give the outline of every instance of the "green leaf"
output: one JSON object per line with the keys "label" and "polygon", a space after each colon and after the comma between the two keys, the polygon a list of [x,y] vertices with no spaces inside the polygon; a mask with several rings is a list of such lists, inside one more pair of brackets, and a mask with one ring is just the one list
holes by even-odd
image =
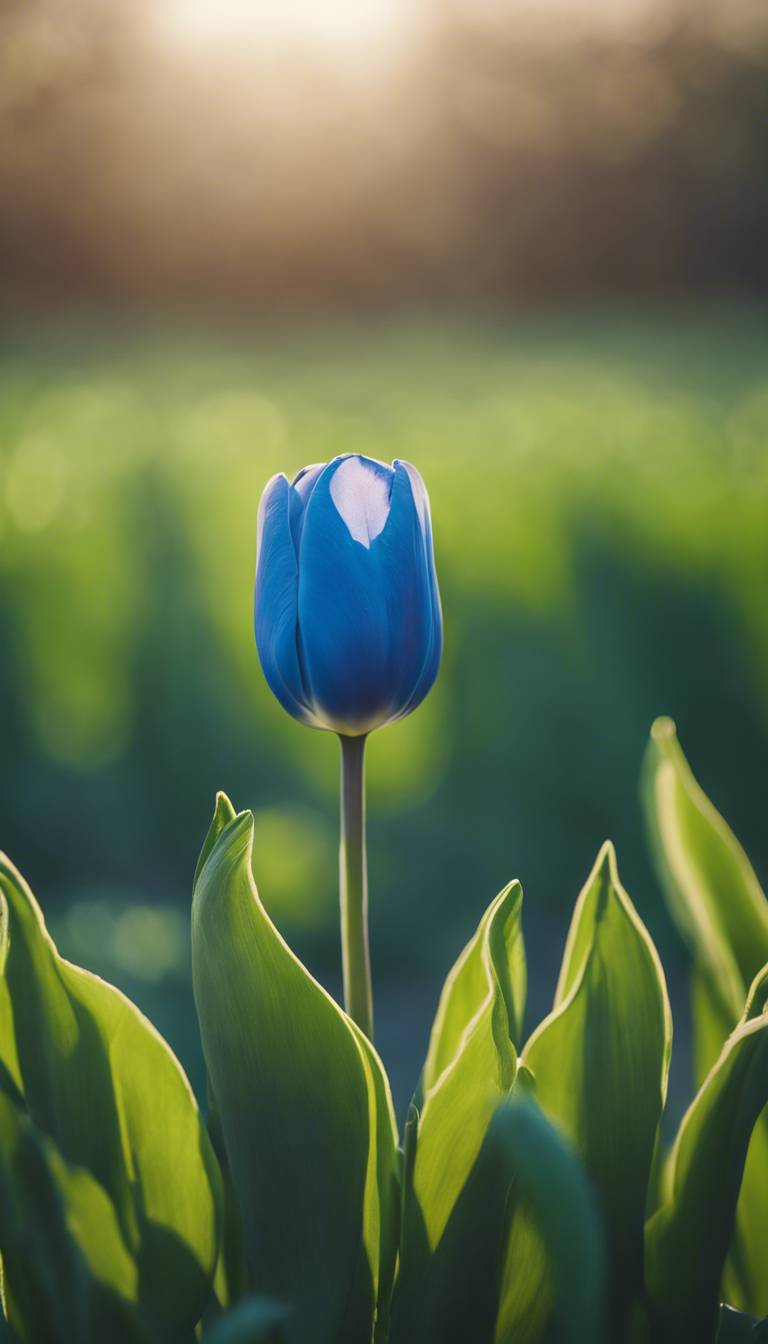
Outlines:
{"label": "green leaf", "polygon": [[339,1344],[371,1338],[378,1298],[388,1295],[394,1255],[393,1227],[397,1205],[397,1156],[395,1127],[388,1084],[381,1064],[370,1044],[292,953],[271,922],[259,898],[252,874],[253,816],[242,812],[221,830],[200,870],[193,901],[193,978],[204,1049],[241,1212],[250,1289],[291,1305],[285,1338]]}
{"label": "green leaf", "polygon": [[[208,1131],[222,1173],[223,1195],[222,1233],[214,1283],[214,1293],[219,1307],[227,1309],[239,1300],[245,1292],[245,1269],[242,1222],[226,1151],[219,1112],[211,1081],[209,1076],[207,1082],[208,1104]],[[228,797],[220,790],[216,796],[214,813],[200,853],[193,880],[193,891],[203,867],[218,837],[236,814]]]}
{"label": "green leaf", "polygon": [[145,1339],[134,1305],[138,1299],[138,1268],[123,1239],[114,1209],[105,1191],[85,1169],[69,1166],[52,1143],[37,1132],[29,1119],[0,1091],[0,1248],[3,1258],[3,1296],[10,1321],[18,1339],[30,1344],[81,1344],[112,1338],[126,1343]]}
{"label": "green leaf", "polygon": [[504,1266],[500,1306],[495,1333],[495,1344],[525,1344],[546,1337],[564,1344],[598,1344],[603,1332],[604,1253],[599,1213],[585,1170],[575,1154],[532,1100],[523,1097],[501,1104],[488,1131],[490,1146],[497,1149],[504,1162],[506,1181],[514,1184],[516,1207]]}
{"label": "green leaf", "polygon": [[764,1111],[754,1128],[749,1144],[737,1209],[735,1229],[723,1283],[724,1293],[741,1307],[753,1312],[768,1313],[768,1271],[766,1263],[766,1239],[768,1235],[768,1114]]}
{"label": "green leaf", "polygon": [[[766,1232],[768,1228],[768,1113],[764,1112],[755,1125],[749,1144],[737,1209],[736,1222],[722,1286],[724,1297],[744,1309],[763,1314],[768,1313],[768,1274],[766,1270]],[[692,1004],[694,1031],[695,1068],[697,1083],[701,1085],[719,1056],[730,1029],[727,1016],[709,978],[695,965],[692,980]]]}
{"label": "green leaf", "polygon": [[[768,904],[747,857],[733,833],[696,782],[678,742],[673,722],[665,718],[654,723],[644,771],[644,790],[649,828],[658,867],[671,911],[692,948],[695,960],[692,991],[696,1077],[700,1084],[719,1055],[728,1034],[738,1022],[748,985],[768,958]],[[756,1125],[750,1145],[738,1208],[734,1239],[724,1283],[728,1296],[740,1306],[761,1316],[768,1313],[768,1275],[765,1268],[765,1241],[768,1228],[768,1114]]]}
{"label": "green leaf", "polygon": [[716,1344],[768,1344],[768,1318],[759,1319],[742,1313],[727,1305],[722,1305],[720,1311]]}
{"label": "green leaf", "polygon": [[611,1322],[614,1333],[620,1334],[632,1305],[642,1294],[644,1215],[655,1140],[665,1098],[671,1046],[671,1017],[662,968],[651,940],[619,880],[613,846],[605,844],[575,906],[552,1013],[533,1034],[523,1055],[536,1080],[536,1096],[546,1114],[560,1126],[582,1156],[597,1190],[606,1224],[611,1258]]}
{"label": "green leaf", "polygon": [[245,1299],[221,1319],[212,1331],[205,1333],[205,1344],[282,1344],[285,1338],[284,1327],[290,1316],[289,1310],[283,1305],[265,1297],[251,1297]]}
{"label": "green leaf", "polygon": [[218,791],[215,800],[214,813],[200,853],[193,877],[193,893],[203,868],[218,838],[229,823],[235,819],[236,813],[231,801],[223,791]]}
{"label": "green leaf", "polygon": [[77,1341],[85,1340],[91,1327],[86,1269],[68,1230],[61,1195],[35,1130],[4,1093],[0,1095],[0,1247],[3,1259],[3,1299],[8,1318],[22,1340],[65,1343],[69,1333]]}
{"label": "green leaf", "polygon": [[463,1036],[488,994],[488,965],[491,964],[505,1005],[507,1035],[516,1046],[520,1046],[526,989],[526,968],[521,919],[522,893],[519,883],[513,882],[504,888],[487,909],[475,933],[452,968],[445,982],[432,1031],[424,1073],[424,1089],[428,1092],[458,1054]]}
{"label": "green leaf", "polygon": [[647,1224],[647,1283],[660,1337],[674,1344],[693,1344],[714,1339],[721,1279],[731,1237],[744,1165],[753,1128],[768,1099],[768,966],[753,981],[742,1020],[728,1040],[721,1055],[684,1118],[676,1141],[671,1168],[671,1187],[667,1201]]}
{"label": "green leaf", "polygon": [[413,1192],[421,1211],[430,1248],[437,1246],[458,1196],[474,1164],[499,1099],[510,1091],[517,1073],[517,1058],[511,1035],[518,1031],[524,990],[521,924],[522,888],[514,881],[492,903],[475,933],[447,978],[434,1024],[424,1075],[424,1094],[413,1173]]}
{"label": "green leaf", "polygon": [[447,979],[436,1016],[423,1078],[424,1099],[421,1114],[412,1111],[406,1133],[401,1261],[394,1307],[395,1339],[442,1340],[447,1329],[459,1330],[467,1304],[474,1304],[471,1328],[476,1342],[492,1335],[500,1263],[508,1218],[505,1188],[499,1188],[494,1166],[480,1156],[495,1109],[516,1082],[517,1058],[511,1035],[519,1030],[524,992],[524,967],[520,921],[522,890],[516,882],[504,889],[491,905]]}
{"label": "green leaf", "polygon": [[655,857],[671,911],[691,945],[697,959],[718,994],[732,1026],[739,1020],[746,988],[768,959],[768,904],[747,857],[737,839],[696,782],[677,739],[673,722],[662,718],[653,725],[644,771],[644,792],[647,819]]}
{"label": "green leaf", "polygon": [[4,969],[0,981],[0,1067],[4,1089],[22,1096],[34,1125],[56,1145],[66,1163],[86,1169],[106,1193],[115,1210],[122,1237],[139,1270],[139,1300],[144,1314],[167,1340],[185,1337],[200,1317],[208,1295],[218,1248],[220,1174],[187,1079],[165,1042],[127,998],[107,983],[61,958],[45,928],[42,914],[26,884],[8,859],[0,855],[0,896],[8,932]]}
{"label": "green leaf", "polygon": [[223,1208],[222,1229],[218,1261],[214,1280],[214,1295],[219,1307],[225,1309],[233,1305],[245,1294],[246,1278],[242,1221],[237,1197],[226,1151],[221,1121],[210,1078],[208,1084],[209,1107],[208,1112],[208,1131],[222,1174],[223,1196]]}
{"label": "green leaf", "polygon": [[[701,1085],[717,1060],[727,1039],[736,1023],[725,1008],[721,996],[717,993],[712,980],[699,963],[694,962],[691,974],[691,1012],[693,1028],[693,1050],[694,1078],[697,1087]],[[746,992],[742,993],[742,1004]]]}
{"label": "green leaf", "polygon": [[574,1344],[577,1340],[597,1344],[602,1337],[603,1254],[599,1216],[587,1176],[576,1155],[528,1095],[517,1089],[496,1107],[477,1158],[440,1244],[403,1291],[398,1281],[391,1344],[516,1344]]}

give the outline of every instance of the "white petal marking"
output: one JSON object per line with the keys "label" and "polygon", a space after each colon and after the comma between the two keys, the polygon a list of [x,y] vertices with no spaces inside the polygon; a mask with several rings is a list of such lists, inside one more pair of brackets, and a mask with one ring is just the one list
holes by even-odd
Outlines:
{"label": "white petal marking", "polygon": [[349,457],[334,472],[330,486],[330,495],[352,538],[369,549],[373,541],[384,530],[390,510],[390,485],[386,476],[356,457]]}

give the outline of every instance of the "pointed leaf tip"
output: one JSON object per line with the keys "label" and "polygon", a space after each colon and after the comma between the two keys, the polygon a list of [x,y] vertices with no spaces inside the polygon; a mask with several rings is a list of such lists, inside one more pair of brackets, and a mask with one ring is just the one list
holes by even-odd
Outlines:
{"label": "pointed leaf tip", "polygon": [[520,883],[515,880],[502,889],[485,912],[474,935],[462,952],[446,978],[432,1030],[424,1073],[424,1091],[429,1092],[462,1047],[464,1035],[491,989],[498,995],[498,1012],[505,1020],[500,1048],[504,1053],[507,1038],[520,1045],[526,986],[526,971],[521,923],[523,895]]}
{"label": "pointed leaf tip", "polygon": [[218,838],[225,828],[235,817],[235,810],[226,793],[220,790],[216,793],[213,816],[203,843],[193,877],[193,890],[197,883],[207,860]]}
{"label": "pointed leaf tip", "polygon": [[654,727],[643,767],[643,792],[646,820],[653,855],[669,909],[687,940],[733,1027],[740,1015],[747,986],[768,958],[768,905],[753,869],[735,835],[698,784],[672,727],[665,732]]}
{"label": "pointed leaf tip", "polygon": [[656,949],[620,881],[613,845],[606,841],[578,898],[570,927],[552,1013],[534,1032],[523,1055],[536,1079],[536,1096],[546,1114],[560,1125],[582,1156],[598,1191],[610,1234],[613,1291],[612,1326],[619,1334],[632,1304],[642,1291],[643,1224],[651,1160],[666,1089],[671,1047],[671,1015],[664,977]]}
{"label": "pointed leaf tip", "polygon": [[390,1234],[397,1189],[395,1126],[387,1080],[375,1051],[297,958],[268,917],[251,873],[254,815],[249,810],[235,815],[214,838],[194,891],[192,927],[193,981],[205,1057],[240,1207],[250,1290],[292,1304],[286,1334],[289,1344],[306,1338],[339,1339],[371,1337],[379,1294],[388,1295],[396,1251]]}

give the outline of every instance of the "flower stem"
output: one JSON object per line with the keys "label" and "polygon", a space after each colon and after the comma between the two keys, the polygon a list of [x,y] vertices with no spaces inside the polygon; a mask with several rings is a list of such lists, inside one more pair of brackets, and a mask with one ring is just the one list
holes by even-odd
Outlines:
{"label": "flower stem", "polygon": [[365,825],[364,761],[366,737],[340,735],[341,753],[341,834],[340,857],[340,902],[344,1000],[347,1013],[371,1040],[373,1035],[372,996],[368,928],[368,903]]}

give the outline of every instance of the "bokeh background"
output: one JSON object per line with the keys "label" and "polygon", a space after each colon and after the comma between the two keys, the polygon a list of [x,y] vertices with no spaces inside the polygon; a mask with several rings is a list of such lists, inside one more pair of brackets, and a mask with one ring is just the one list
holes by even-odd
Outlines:
{"label": "bokeh background", "polygon": [[25,0],[1,0],[0,38],[0,842],[30,879],[64,952],[127,988],[174,1044],[197,1086],[203,1077],[191,995],[187,928],[191,877],[218,787],[257,813],[256,875],[269,912],[316,974],[339,992],[336,919],[337,755],[333,738],[298,727],[269,696],[258,666],[250,621],[257,499],[267,476],[347,451],[414,460],[430,486],[446,623],[446,657],[436,691],[411,719],[373,737],[369,754],[372,928],[379,1039],[401,1109],[416,1080],[442,978],[494,893],[513,875],[525,885],[531,1024],[549,1008],[572,904],[604,837],[614,838],[625,883],[662,949],[676,1012],[675,1106],[687,1096],[686,954],[665,915],[645,847],[637,778],[653,717],[671,713],[699,777],[768,878],[768,10],[762,0],[281,0]]}

